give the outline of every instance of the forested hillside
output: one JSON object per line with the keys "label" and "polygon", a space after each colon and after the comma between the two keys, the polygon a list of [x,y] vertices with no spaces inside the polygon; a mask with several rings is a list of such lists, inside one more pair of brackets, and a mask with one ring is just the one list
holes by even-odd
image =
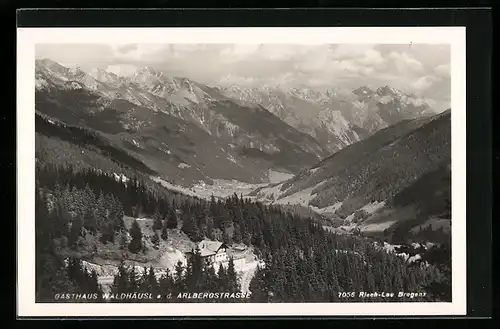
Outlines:
{"label": "forested hillside", "polygon": [[[148,214],[157,218],[157,228],[166,233],[160,237],[168,240],[168,229],[177,226],[195,242],[203,238],[220,239],[226,243],[239,242],[254,246],[259,257],[265,261],[265,267],[259,269],[251,284],[252,301],[348,301],[337,296],[339,292],[368,290],[397,292],[401,291],[427,292],[425,301],[431,299],[444,288],[429,290],[432,285],[441,284],[442,274],[435,265],[410,265],[399,257],[376,249],[371,241],[358,237],[337,236],[326,231],[313,221],[284,211],[278,207],[268,206],[235,195],[223,201],[204,201],[178,195],[133,177],[127,182],[119,181],[112,175],[90,169],[76,169],[69,165],[63,166],[39,164],[37,168],[36,236],[37,252],[37,295],[39,301],[48,301],[55,292],[69,289],[90,293],[98,290],[94,273],[87,274],[76,261],[66,270],[60,252],[67,249],[85,250],[86,235],[95,236],[103,245],[119,242],[124,253],[139,254],[145,251],[144,237],[136,222],[127,233],[123,221],[123,215],[138,217]],[[218,275],[196,262],[196,257],[189,262],[187,271],[167,274],[158,281],[151,275],[144,274],[142,279],[123,267],[115,280],[114,291],[131,291],[132,287],[148,291],[159,289],[165,294],[202,287],[221,285],[229,289],[239,289],[230,269],[218,271]]]}

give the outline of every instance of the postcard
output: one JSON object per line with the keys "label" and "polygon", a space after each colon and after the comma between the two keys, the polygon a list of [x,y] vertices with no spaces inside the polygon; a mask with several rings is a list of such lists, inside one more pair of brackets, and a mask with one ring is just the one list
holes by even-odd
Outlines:
{"label": "postcard", "polygon": [[18,28],[17,104],[18,158],[17,276],[19,316],[205,316],[460,315],[466,312],[465,27],[340,27],[322,28]]}

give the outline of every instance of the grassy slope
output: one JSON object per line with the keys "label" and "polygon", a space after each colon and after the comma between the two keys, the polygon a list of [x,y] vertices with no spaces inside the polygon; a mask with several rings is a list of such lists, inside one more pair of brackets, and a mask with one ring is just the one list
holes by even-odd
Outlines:
{"label": "grassy slope", "polygon": [[[346,167],[337,175],[330,178],[322,185],[314,190],[318,194],[311,203],[321,208],[354,196],[362,199],[365,204],[376,200],[380,201],[389,199],[417,180],[420,176],[437,169],[443,162],[451,160],[451,130],[450,115],[442,115],[424,125],[399,138],[393,140],[390,144],[373,150],[362,159]],[[335,161],[332,166],[338,166]]]}
{"label": "grassy slope", "polygon": [[420,227],[424,228],[431,224],[433,231],[443,226],[446,232],[450,232],[449,228],[451,224],[451,215],[449,212],[448,203],[451,199],[451,169],[449,161],[444,161],[438,168],[423,175],[413,183],[394,196],[392,202],[387,209],[362,223],[366,225],[395,221],[386,234],[402,237],[411,237],[406,233],[409,231],[416,233]]}
{"label": "grassy slope", "polygon": [[[310,201],[308,205],[319,208],[331,207],[342,202],[336,213],[343,218],[352,219],[352,214],[369,203],[384,201],[386,206],[370,217],[365,215],[361,227],[369,231],[382,231],[395,223],[411,219],[415,221],[415,225],[420,224],[431,216],[443,212],[445,199],[449,196],[451,185],[449,166],[451,157],[451,135],[450,112],[448,111],[437,116],[405,121],[380,131],[363,141],[353,144],[282,184],[276,184],[260,189],[261,194],[274,193],[276,202],[291,200],[298,196]],[[303,195],[306,190],[309,195]],[[260,191],[254,191],[254,195]]]}
{"label": "grassy slope", "polygon": [[311,167],[314,171],[307,170],[288,181],[283,184],[281,190],[287,192],[282,195],[284,196],[290,195],[303,189],[313,187],[332,177],[339,175],[375,152],[385,146],[416,128],[425,124],[427,120],[423,119],[416,119],[418,120],[405,121],[380,131],[366,139],[348,146],[336,153]]}

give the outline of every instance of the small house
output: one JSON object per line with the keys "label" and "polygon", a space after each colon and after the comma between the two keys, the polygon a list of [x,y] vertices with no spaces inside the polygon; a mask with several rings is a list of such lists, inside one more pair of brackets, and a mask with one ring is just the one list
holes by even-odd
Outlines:
{"label": "small house", "polygon": [[234,246],[233,248],[235,251],[242,252],[246,251],[247,247],[244,245],[236,245],[238,246]]}

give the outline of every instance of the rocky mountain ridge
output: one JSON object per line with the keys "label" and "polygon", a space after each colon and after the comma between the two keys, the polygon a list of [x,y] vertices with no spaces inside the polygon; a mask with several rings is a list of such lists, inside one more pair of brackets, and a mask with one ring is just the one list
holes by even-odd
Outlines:
{"label": "rocky mountain ridge", "polygon": [[150,68],[141,69],[129,77],[121,77],[95,69],[88,73],[78,69],[70,69],[50,60],[38,60],[36,64],[36,110],[71,125],[87,127],[99,131],[121,148],[125,149],[161,176],[188,185],[201,181],[209,182],[213,179],[233,179],[255,183],[265,182],[270,169],[292,173],[297,172],[315,163],[329,154],[314,138],[293,128],[262,107],[258,106],[246,107],[221,94],[217,90],[185,78],[169,78]]}

